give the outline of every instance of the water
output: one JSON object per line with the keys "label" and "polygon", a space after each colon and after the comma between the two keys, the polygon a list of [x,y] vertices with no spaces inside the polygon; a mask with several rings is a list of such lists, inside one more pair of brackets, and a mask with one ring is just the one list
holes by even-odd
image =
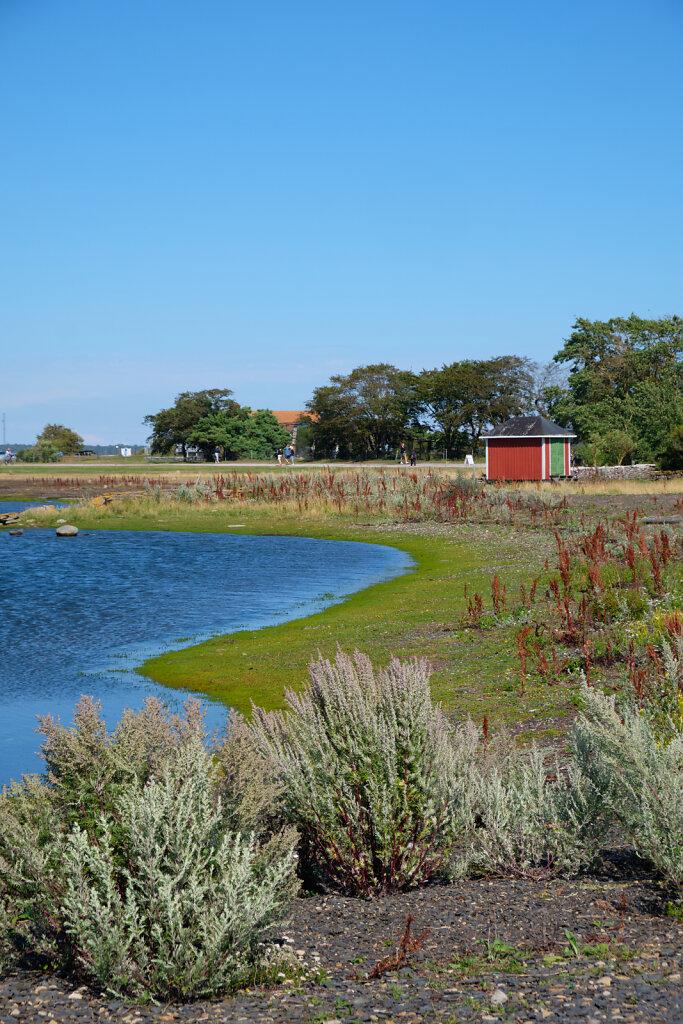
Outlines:
{"label": "water", "polygon": [[60,509],[69,507],[69,503],[56,501],[47,498],[43,499],[34,499],[30,501],[0,500],[0,513],[11,512],[21,512],[30,508],[39,508],[45,505],[50,505],[56,509]]}
{"label": "water", "polygon": [[[74,704],[83,692],[101,700],[106,723],[111,728],[127,705],[138,709],[147,695],[157,695],[174,706],[187,696],[181,691],[166,689],[132,671],[146,659],[163,651],[179,649],[217,634],[254,628],[308,615],[376,582],[400,575],[412,564],[409,555],[389,547],[359,543],[241,535],[121,531],[87,531],[74,538],[57,538],[54,529],[29,529],[20,538],[0,533],[0,785],[24,772],[41,771],[35,715],[49,713],[70,725]],[[225,705],[206,703],[207,720],[211,729],[225,724]]]}

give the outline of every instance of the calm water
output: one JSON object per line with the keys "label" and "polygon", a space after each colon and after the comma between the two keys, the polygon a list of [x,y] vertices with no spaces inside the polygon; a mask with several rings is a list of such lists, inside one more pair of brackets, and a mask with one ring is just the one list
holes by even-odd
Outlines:
{"label": "calm water", "polygon": [[[35,715],[49,713],[70,725],[73,707],[82,692],[100,698],[108,726],[115,724],[125,706],[139,707],[147,695],[158,695],[174,706],[187,695],[163,688],[132,671],[147,658],[162,651],[182,648],[216,634],[254,628],[311,614],[358,590],[401,574],[412,564],[409,556],[392,548],[358,543],[239,535],[119,531],[87,531],[74,538],[57,538],[54,529],[35,529],[16,537],[0,533],[0,784],[43,766],[35,753],[40,738],[35,735]],[[207,703],[207,718],[211,728],[224,724],[225,706]]]}
{"label": "calm water", "polygon": [[57,501],[47,498],[43,499],[34,499],[30,501],[22,501],[0,500],[0,513],[9,512],[20,512],[30,508],[38,508],[44,505],[50,505],[57,509],[69,507],[69,503]]}

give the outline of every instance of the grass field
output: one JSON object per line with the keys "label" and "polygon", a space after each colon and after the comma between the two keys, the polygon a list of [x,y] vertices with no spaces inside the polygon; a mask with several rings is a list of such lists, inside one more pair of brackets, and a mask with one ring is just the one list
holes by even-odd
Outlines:
{"label": "grass field", "polygon": [[[40,487],[56,497],[70,489],[82,491],[84,503],[69,509],[68,520],[83,528],[239,532],[352,540],[393,545],[411,554],[416,568],[401,578],[369,588],[318,615],[260,630],[230,634],[147,662],[142,671],[163,684],[202,692],[248,712],[251,700],[267,709],[281,705],[285,687],[301,684],[312,655],[332,656],[338,644],[348,652],[357,647],[379,663],[393,655],[425,657],[434,665],[433,691],[449,713],[495,724],[503,721],[520,734],[550,737],[562,734],[575,705],[576,672],[527,671],[520,662],[520,623],[536,622],[536,636],[554,609],[540,605],[517,619],[505,609],[520,608],[520,593],[536,578],[539,595],[545,594],[557,555],[557,536],[572,538],[600,521],[622,522],[625,514],[673,510],[682,500],[672,481],[612,491],[603,484],[491,489],[472,494],[468,477],[452,501],[458,473],[407,473],[402,469],[300,473],[223,471],[220,484],[211,483],[212,468],[197,478],[196,466],[177,477],[147,467],[126,475],[126,488],[137,493],[99,506],[85,503],[102,482],[100,475],[83,476],[83,467],[49,467],[39,477]],[[65,513],[28,513],[22,519],[26,526],[50,526]],[[0,497],[28,477],[12,468],[12,484],[5,472],[0,479]],[[466,615],[474,594],[479,595],[488,617]],[[616,669],[594,664],[594,676],[614,676]],[[504,610],[490,614],[502,584]],[[579,640],[564,645],[576,657]],[[553,645],[552,658],[566,653]],[[549,646],[538,657],[551,657]]]}

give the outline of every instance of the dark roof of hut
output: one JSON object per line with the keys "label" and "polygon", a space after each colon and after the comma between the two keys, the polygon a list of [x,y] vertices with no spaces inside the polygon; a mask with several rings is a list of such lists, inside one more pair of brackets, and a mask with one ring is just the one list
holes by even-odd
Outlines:
{"label": "dark roof of hut", "polygon": [[573,432],[558,425],[540,415],[534,416],[516,416],[482,436],[490,438],[562,437],[576,437]]}

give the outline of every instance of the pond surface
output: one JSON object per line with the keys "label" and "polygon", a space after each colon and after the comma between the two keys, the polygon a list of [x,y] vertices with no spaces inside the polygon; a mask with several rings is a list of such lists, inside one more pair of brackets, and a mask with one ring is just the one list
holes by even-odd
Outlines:
{"label": "pond surface", "polygon": [[[354,592],[405,572],[412,562],[409,556],[391,547],[350,542],[224,534],[86,530],[74,538],[57,538],[54,529],[27,529],[19,538],[0,532],[0,785],[27,772],[40,771],[43,763],[35,753],[41,739],[34,732],[36,715],[49,713],[71,725],[73,706],[83,692],[100,699],[109,729],[117,722],[124,707],[139,708],[147,695],[157,695],[175,708],[188,694],[164,688],[132,671],[145,660],[163,651],[179,649],[218,634],[259,627],[312,614]],[[225,724],[226,706],[206,702],[207,721],[212,729]]]}
{"label": "pond surface", "polygon": [[39,508],[45,505],[49,505],[57,509],[65,508],[69,507],[69,503],[58,501],[54,501],[48,498],[43,499],[34,499],[30,501],[6,500],[0,500],[0,513],[11,512],[21,512],[31,508]]}

